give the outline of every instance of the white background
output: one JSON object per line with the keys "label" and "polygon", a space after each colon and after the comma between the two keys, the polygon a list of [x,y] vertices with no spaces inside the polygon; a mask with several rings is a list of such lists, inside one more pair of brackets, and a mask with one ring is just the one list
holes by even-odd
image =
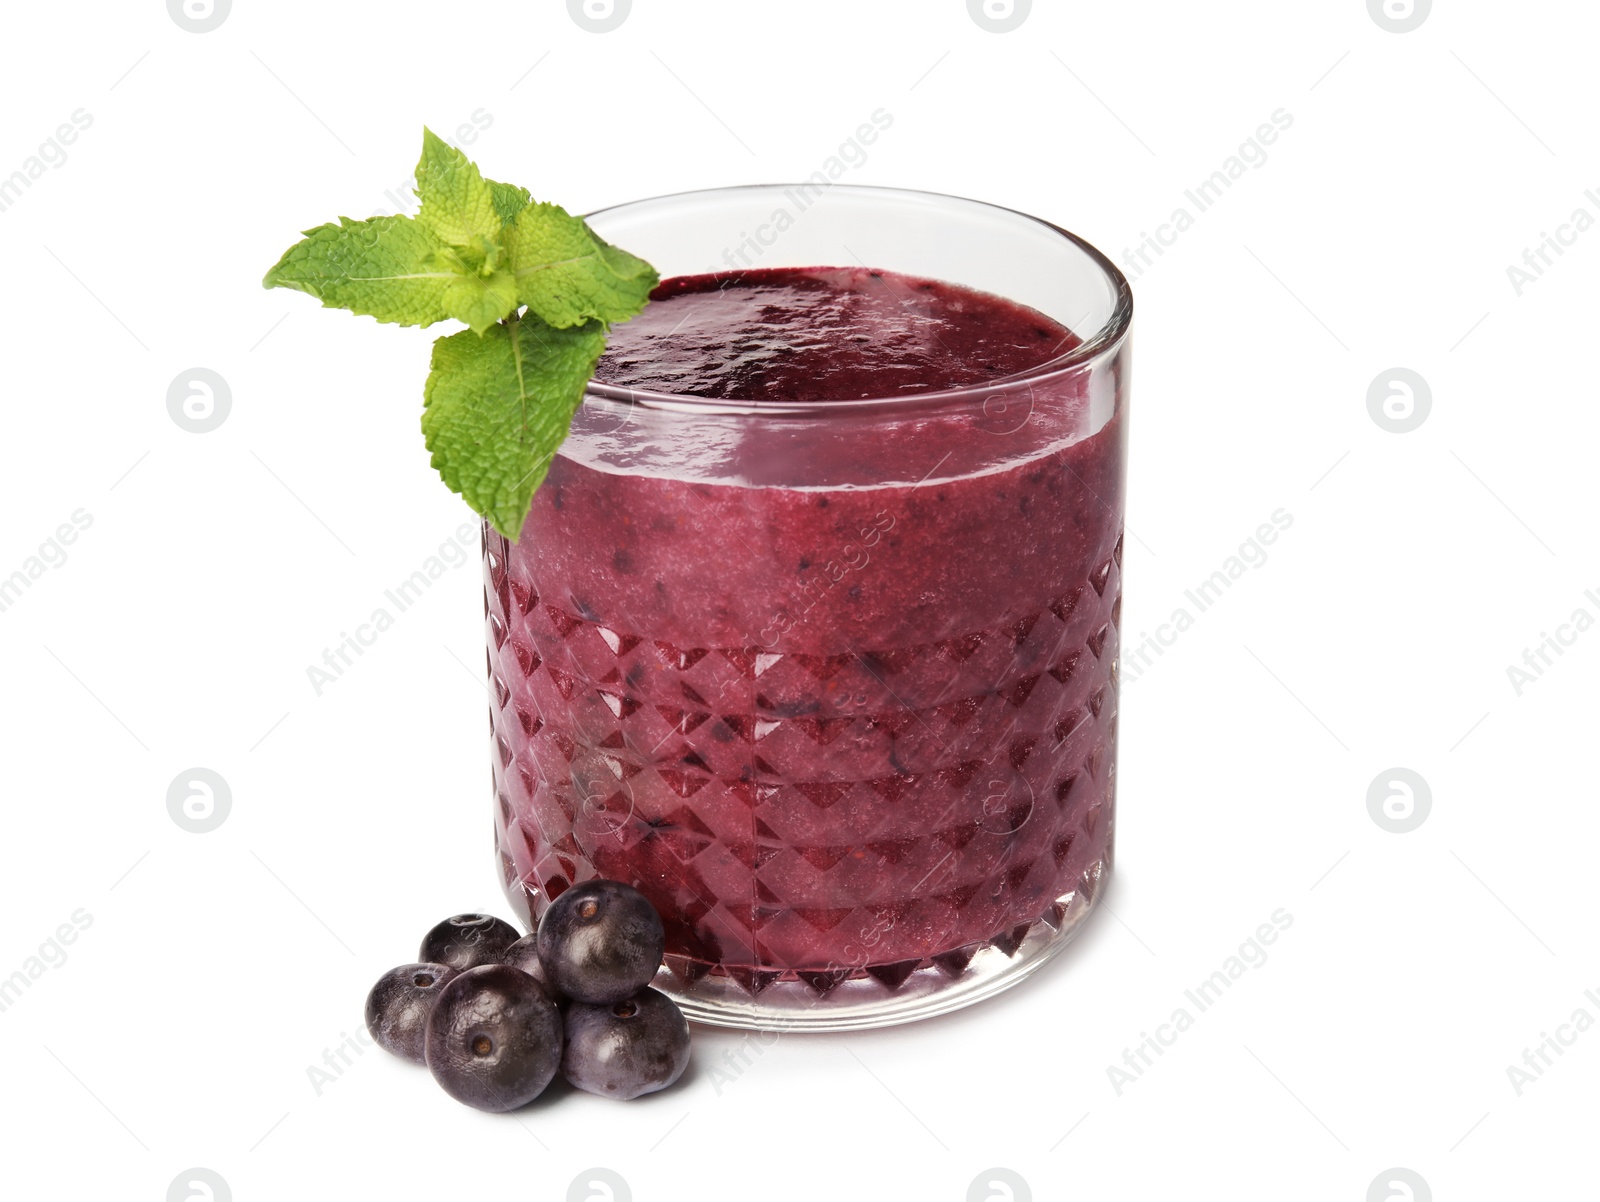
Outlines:
{"label": "white background", "polygon": [[[93,922],[0,1018],[6,1196],[162,1200],[181,1169],[206,1166],[246,1200],[448,1196],[559,1199],[586,1166],[615,1169],[639,1202],[696,1197],[961,1199],[986,1167],[1019,1173],[1035,1198],[1363,1199],[1386,1168],[1408,1167],[1442,1199],[1591,1196],[1600,1032],[1586,1032],[1518,1096],[1506,1070],[1600,991],[1594,916],[1596,631],[1586,633],[1518,696],[1506,670],[1600,589],[1594,530],[1596,230],[1517,295],[1505,270],[1581,205],[1598,217],[1592,57],[1600,20],[1591,5],[1441,0],[1414,33],[1386,32],[1359,1],[1037,5],[1014,33],[982,30],[960,0],[640,1],[616,32],[589,33],[555,0],[447,4],[239,0],[213,33],[186,32],[157,0],[9,6],[0,87],[0,177],[18,168],[78,108],[94,122],[0,217],[7,388],[0,578],[20,568],[79,509],[94,523],[0,618],[6,778],[0,978],[20,969],[76,910]],[[1281,107],[1293,127],[1135,283],[1137,306],[1125,632],[1153,631],[1278,508],[1294,526],[1124,694],[1117,884],[1074,950],[1021,990],[953,1017],[880,1033],[782,1039],[734,1071],[739,1035],[699,1031],[691,1080],[628,1106],[570,1093],[508,1118],[461,1109],[410,1067],[369,1050],[317,1092],[307,1072],[360,1025],[365,988],[443,915],[477,906],[505,913],[492,853],[477,563],[451,572],[337,683],[315,696],[305,670],[471,516],[429,471],[417,424],[431,335],[354,319],[258,281],[302,227],[395,207],[427,123],[442,132],[492,116],[470,151],[489,172],[578,210],[675,190],[806,176],[880,106],[895,120],[850,180],[970,194],[1065,224],[1119,259]],[[1294,919],[1268,955],[1119,1096],[1106,1073],[1280,907]],[[168,818],[168,783],[195,765],[221,773],[233,795],[226,823],[200,836]],[[1433,408],[1418,430],[1391,434],[1368,416],[1368,385],[1396,365],[1426,378]],[[1415,832],[1393,835],[1368,816],[1368,785],[1398,765],[1431,785],[1432,812]],[[168,417],[168,384],[199,365],[232,389],[227,421],[198,435]]]}

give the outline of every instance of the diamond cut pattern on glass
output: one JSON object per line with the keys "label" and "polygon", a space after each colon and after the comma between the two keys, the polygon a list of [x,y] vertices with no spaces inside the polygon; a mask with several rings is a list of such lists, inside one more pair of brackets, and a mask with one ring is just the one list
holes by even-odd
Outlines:
{"label": "diamond cut pattern on glass", "polygon": [[[1082,581],[1034,612],[916,645],[820,654],[784,654],[755,647],[682,647],[604,622],[542,591],[498,534],[486,534],[486,641],[490,666],[497,834],[507,885],[533,922],[551,900],[577,881],[602,876],[631,881],[648,894],[667,920],[669,967],[685,985],[717,971],[755,995],[779,980],[799,980],[820,998],[855,976],[895,991],[921,969],[956,978],[984,946],[1012,956],[1036,924],[1058,922],[1073,895],[1092,895],[1112,837],[1121,544]],[[857,695],[892,700],[858,710],[829,700]],[[1024,807],[996,795],[1006,788],[1032,796]]]}

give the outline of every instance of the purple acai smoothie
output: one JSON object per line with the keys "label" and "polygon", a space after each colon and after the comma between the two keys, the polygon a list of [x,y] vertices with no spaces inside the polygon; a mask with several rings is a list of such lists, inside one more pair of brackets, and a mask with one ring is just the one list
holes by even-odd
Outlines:
{"label": "purple acai smoothie", "polygon": [[[569,447],[554,462],[518,543],[485,531],[499,844],[509,894],[530,920],[572,883],[598,876],[633,882],[665,918],[670,968],[687,984],[712,971],[756,994],[782,977],[822,993],[865,974],[893,991],[920,967],[958,977],[981,947],[1013,953],[1036,923],[1059,924],[1075,898],[1092,897],[1111,857],[1123,516],[1123,413],[1092,414],[1086,377],[1039,370],[1078,344],[1064,326],[1025,306],[954,285],[856,268],[805,268],[669,278],[640,317],[617,327],[595,377],[608,385],[731,403],[692,471],[672,472],[641,450],[638,469]],[[916,398],[956,388],[971,394],[920,410]],[[1037,387],[1003,387],[1033,372]]]}

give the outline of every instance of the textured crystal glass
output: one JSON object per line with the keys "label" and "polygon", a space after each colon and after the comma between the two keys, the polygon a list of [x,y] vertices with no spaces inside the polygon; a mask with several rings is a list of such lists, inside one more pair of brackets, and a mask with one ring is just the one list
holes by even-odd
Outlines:
{"label": "textured crystal glass", "polygon": [[1073,331],[1077,340],[1041,367],[986,385],[859,401],[718,401],[593,384],[516,544],[484,530],[497,841],[508,896],[529,922],[571,883],[598,876],[635,883],[664,914],[669,953],[658,982],[697,1020],[735,1026],[841,1029],[898,1023],[963,1006],[1018,982],[1066,945],[1104,889],[1112,859],[1130,291],[1116,268],[1080,239],[1040,220],[980,202],[889,189],[801,185],[722,189],[641,201],[591,215],[596,230],[672,275],[761,267],[859,264],[964,285],[1035,308]]}

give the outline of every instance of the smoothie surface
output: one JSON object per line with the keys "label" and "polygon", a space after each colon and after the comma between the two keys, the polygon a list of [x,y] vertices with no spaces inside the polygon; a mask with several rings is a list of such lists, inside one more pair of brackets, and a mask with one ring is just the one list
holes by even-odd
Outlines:
{"label": "smoothie surface", "polygon": [[615,327],[595,378],[616,386],[718,399],[794,401],[880,398],[980,384],[1026,371],[1068,351],[1077,339],[1064,327],[1037,311],[996,296],[937,281],[857,267],[811,267],[672,277],[658,286],[640,316]]}

